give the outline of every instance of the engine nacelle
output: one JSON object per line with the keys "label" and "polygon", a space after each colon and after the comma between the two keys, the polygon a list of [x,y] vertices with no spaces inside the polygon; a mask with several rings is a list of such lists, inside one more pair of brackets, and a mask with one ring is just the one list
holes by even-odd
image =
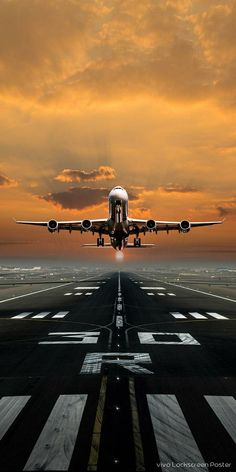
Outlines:
{"label": "engine nacelle", "polygon": [[53,233],[54,232],[58,230],[58,223],[57,221],[52,219],[53,220],[48,221],[47,225],[49,232]]}
{"label": "engine nacelle", "polygon": [[191,225],[189,221],[185,220],[183,220],[182,222],[181,220],[180,226],[180,230],[182,233],[186,233],[190,231]]}
{"label": "engine nacelle", "polygon": [[146,222],[146,226],[149,231],[151,231],[155,230],[156,226],[156,225],[155,221],[150,219],[151,220],[149,220]]}
{"label": "engine nacelle", "polygon": [[84,220],[83,220],[81,224],[84,231],[86,231],[90,230],[92,226],[92,222],[90,220],[86,219]]}

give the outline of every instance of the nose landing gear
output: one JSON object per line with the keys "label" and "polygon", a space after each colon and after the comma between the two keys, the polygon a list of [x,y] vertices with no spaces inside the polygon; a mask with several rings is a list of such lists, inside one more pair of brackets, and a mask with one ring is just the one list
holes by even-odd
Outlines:
{"label": "nose landing gear", "polygon": [[134,247],[141,247],[141,238],[137,237],[135,238],[134,239]]}
{"label": "nose landing gear", "polygon": [[99,238],[101,237],[97,238],[97,246],[99,247],[100,246],[104,246],[104,238]]}

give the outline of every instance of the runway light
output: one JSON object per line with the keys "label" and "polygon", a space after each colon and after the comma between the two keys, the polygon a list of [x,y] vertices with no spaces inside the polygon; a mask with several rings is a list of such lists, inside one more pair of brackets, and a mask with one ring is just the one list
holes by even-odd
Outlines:
{"label": "runway light", "polygon": [[124,253],[121,251],[117,251],[115,254],[116,261],[119,262],[123,261],[124,257]]}

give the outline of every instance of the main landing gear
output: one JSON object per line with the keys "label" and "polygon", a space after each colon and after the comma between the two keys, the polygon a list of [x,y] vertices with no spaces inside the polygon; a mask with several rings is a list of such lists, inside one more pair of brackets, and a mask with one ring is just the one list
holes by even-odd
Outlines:
{"label": "main landing gear", "polygon": [[104,246],[104,238],[99,238],[101,237],[97,238],[97,246],[99,247],[100,246]]}
{"label": "main landing gear", "polygon": [[135,238],[134,239],[134,247],[141,247],[141,238],[137,237]]}

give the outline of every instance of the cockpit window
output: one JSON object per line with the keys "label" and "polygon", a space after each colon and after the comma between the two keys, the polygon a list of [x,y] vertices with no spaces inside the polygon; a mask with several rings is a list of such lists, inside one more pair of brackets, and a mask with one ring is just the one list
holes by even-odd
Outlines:
{"label": "cockpit window", "polygon": [[117,189],[122,189],[122,187],[116,186],[118,187],[114,187]]}

